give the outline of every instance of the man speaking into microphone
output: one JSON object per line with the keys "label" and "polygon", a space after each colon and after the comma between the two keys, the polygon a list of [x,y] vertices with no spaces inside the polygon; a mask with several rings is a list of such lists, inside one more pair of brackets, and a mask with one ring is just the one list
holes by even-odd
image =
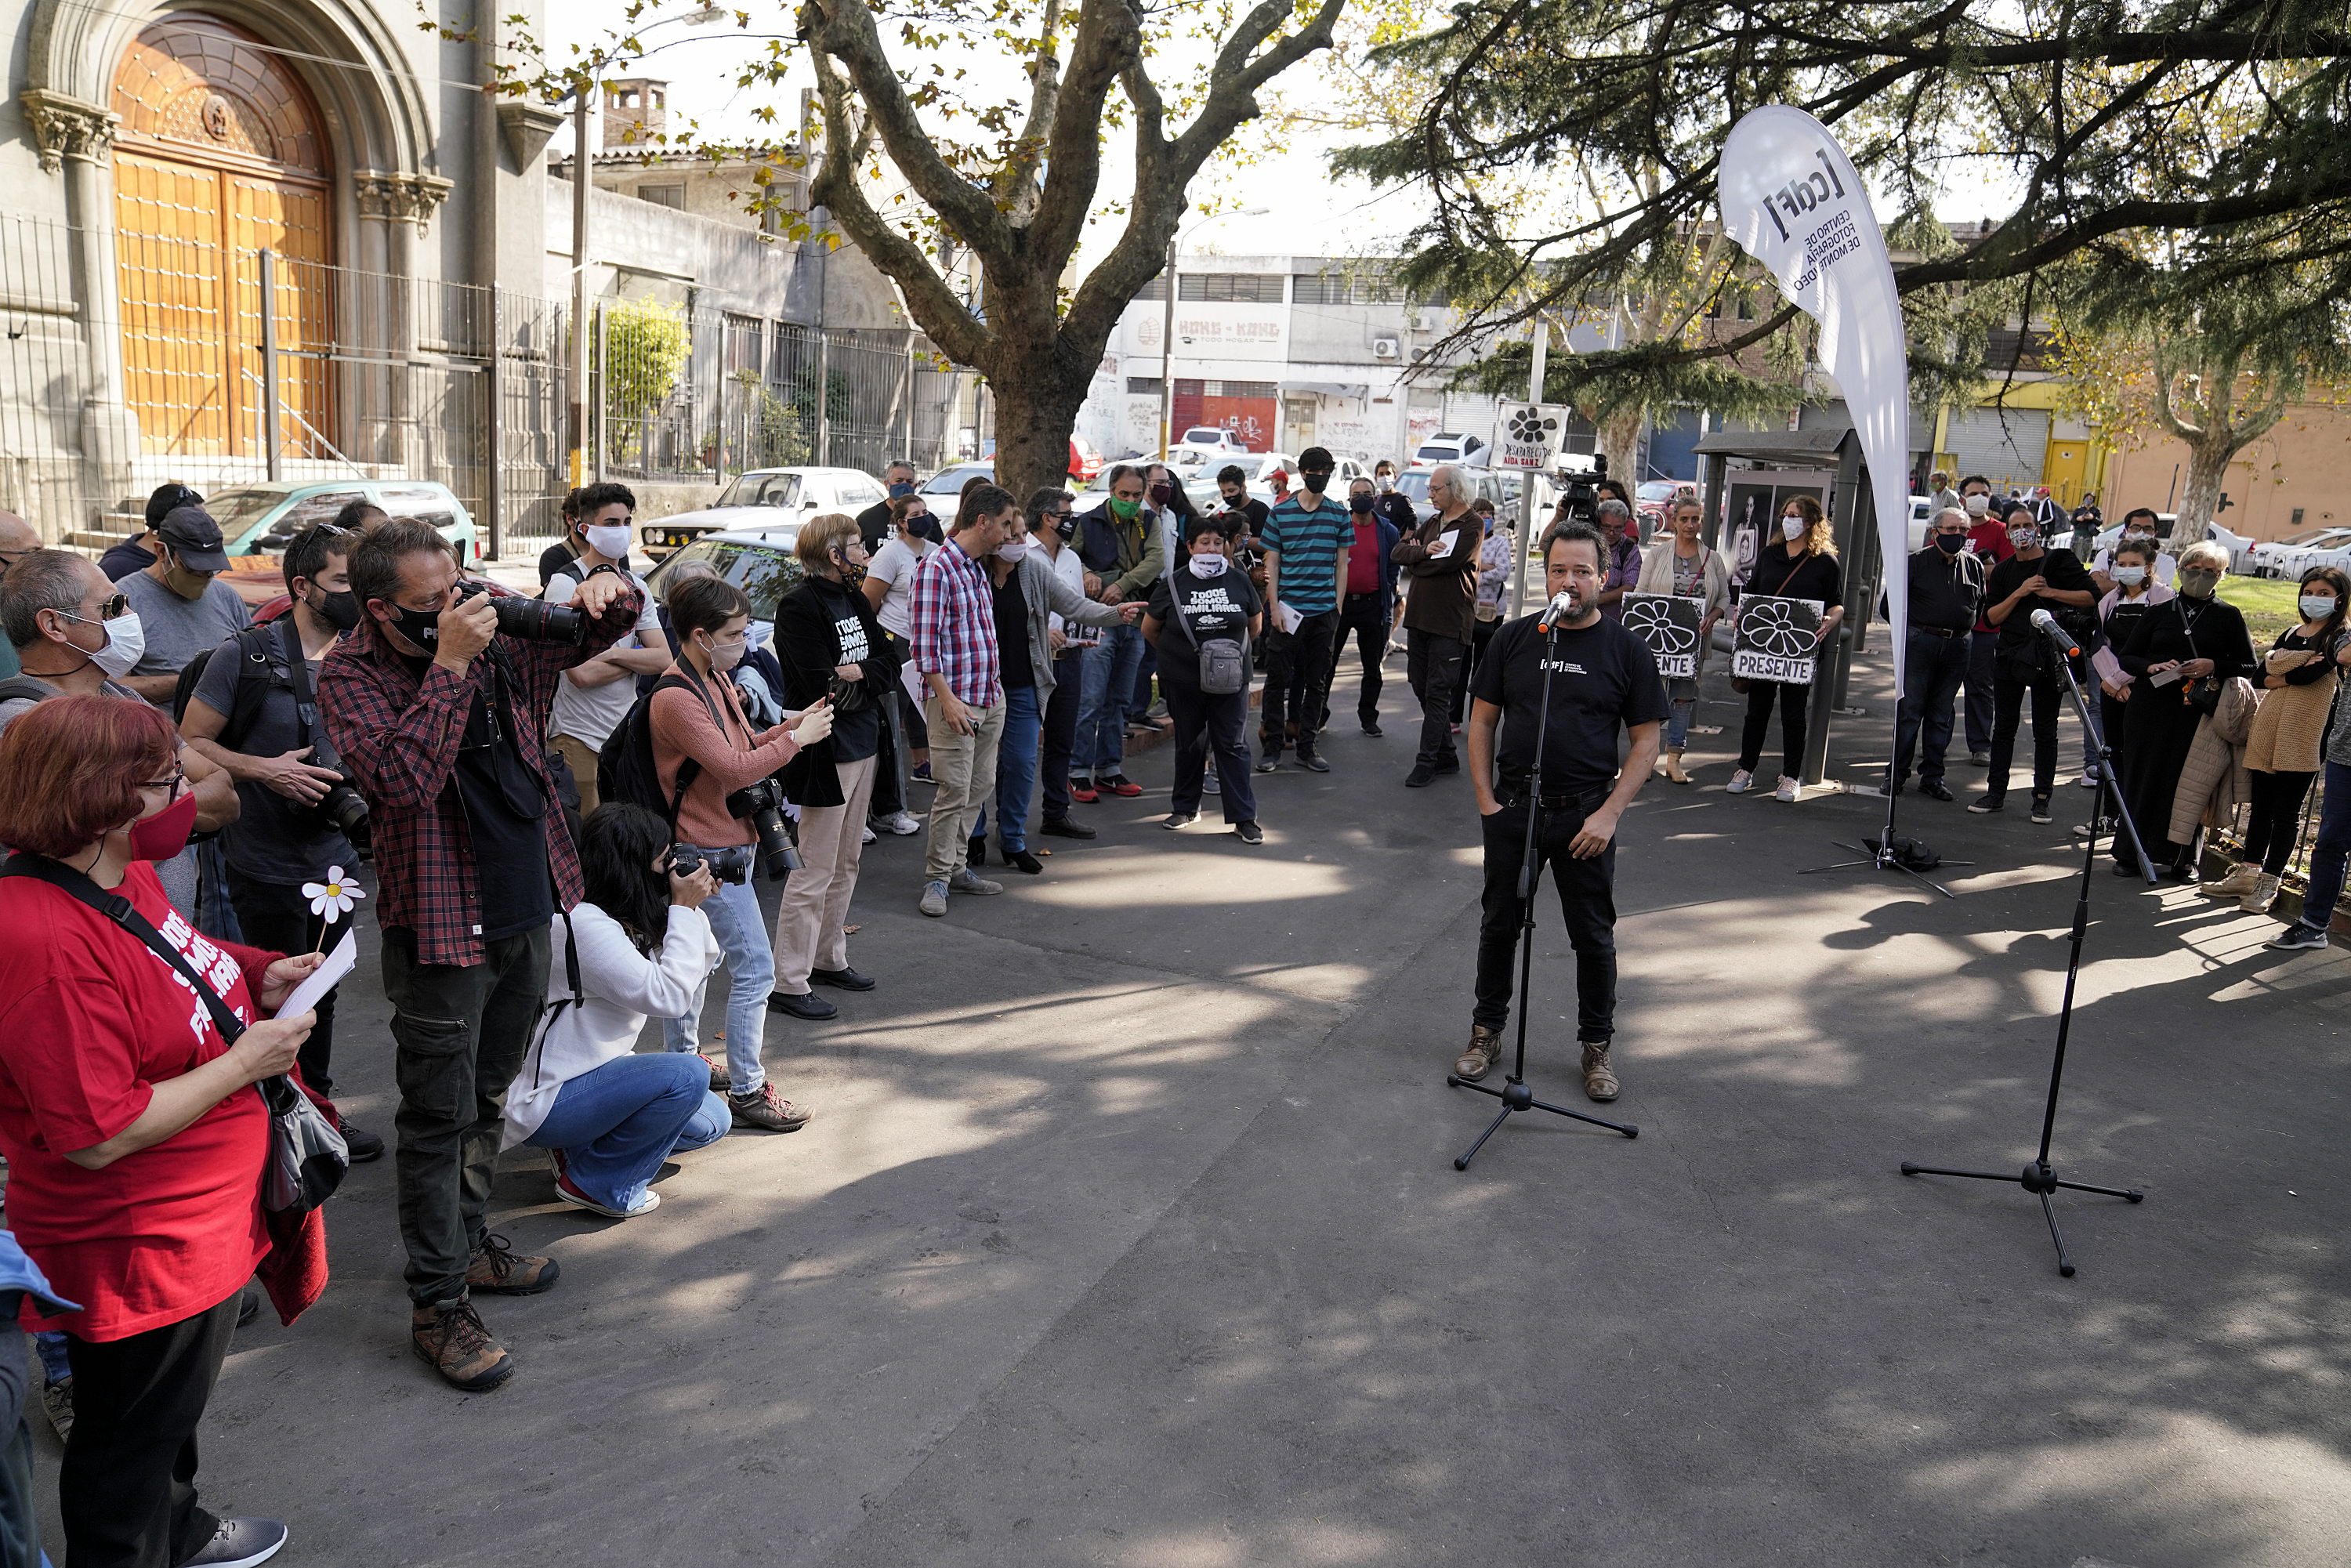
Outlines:
{"label": "man speaking into microphone", "polygon": [[[1484,885],[1471,1041],[1453,1065],[1457,1077],[1475,1082],[1493,1068],[1512,994],[1512,956],[1525,915],[1519,895],[1530,812],[1535,813],[1535,873],[1550,865],[1576,958],[1579,1040],[1585,1092],[1594,1102],[1613,1101],[1620,1085],[1610,1065],[1616,985],[1613,878],[1615,828],[1657,758],[1668,699],[1651,652],[1637,635],[1600,614],[1595,603],[1609,563],[1602,537],[1585,523],[1553,526],[1542,541],[1549,605],[1542,613],[1508,622],[1495,634],[1475,674],[1467,739],[1471,779],[1482,821]],[[1539,727],[1543,732],[1539,800],[1531,795]],[[1618,768],[1619,728],[1631,732],[1630,757]],[[1550,677],[1548,723],[1542,711],[1547,661]]]}

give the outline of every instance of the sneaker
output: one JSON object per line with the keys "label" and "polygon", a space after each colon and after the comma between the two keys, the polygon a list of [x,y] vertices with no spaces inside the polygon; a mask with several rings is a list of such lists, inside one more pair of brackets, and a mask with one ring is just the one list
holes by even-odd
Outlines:
{"label": "sneaker", "polygon": [[289,1536],[288,1527],[280,1521],[258,1518],[221,1518],[212,1540],[197,1553],[182,1561],[179,1568],[251,1568],[272,1558],[286,1543]]}
{"label": "sneaker", "polygon": [[918,904],[919,912],[927,916],[942,916],[947,912],[948,883],[943,880],[932,880],[925,883]]}
{"label": "sneaker", "polygon": [[878,834],[872,826],[869,823],[862,828],[862,844],[871,844],[877,841]]}
{"label": "sneaker", "polygon": [[790,994],[778,991],[771,993],[768,1000],[768,1009],[808,1021],[827,1021],[839,1017],[839,1009],[836,1005],[811,993]]}
{"label": "sneaker", "polygon": [[1453,1067],[1453,1075],[1462,1081],[1474,1082],[1485,1077],[1498,1059],[1502,1045],[1499,1028],[1473,1024],[1471,1041],[1458,1057]]}
{"label": "sneaker", "polygon": [[1364,719],[1361,725],[1362,732],[1366,737],[1383,738],[1384,733],[1375,719]]}
{"label": "sneaker", "polygon": [[1331,772],[1331,765],[1318,755],[1301,751],[1297,755],[1296,761],[1299,767],[1319,774]]}
{"label": "sneaker", "polygon": [[2241,912],[2252,914],[2267,914],[2280,891],[2280,877],[2263,873],[2257,877],[2255,884],[2242,898],[2238,906]]}
{"label": "sneaker", "polygon": [[1605,1103],[1617,1098],[1620,1084],[1609,1066],[1610,1041],[1580,1041],[1585,1093],[1591,1101]]}
{"label": "sneaker", "polygon": [[901,810],[885,817],[869,819],[875,825],[895,836],[911,836],[922,831],[923,822],[908,811]]}
{"label": "sneaker", "polygon": [[1777,779],[1773,796],[1776,800],[1793,803],[1799,800],[1802,787],[1798,779],[1782,774]]}
{"label": "sneaker", "polygon": [[2242,896],[2252,892],[2261,870],[2257,863],[2251,862],[2238,862],[2220,879],[2200,884],[2199,892],[2206,896],[2228,898]]}
{"label": "sneaker", "polygon": [[979,876],[968,868],[957,868],[948,880],[946,885],[948,891],[956,894],[986,896],[998,894],[1004,891],[1003,884]]}
{"label": "sneaker", "polygon": [[1169,831],[1179,831],[1191,825],[1198,821],[1198,811],[1176,811],[1169,814],[1163,821],[1162,827]]}
{"label": "sneaker", "polygon": [[758,1089],[747,1093],[729,1093],[727,1100],[734,1126],[757,1128],[779,1133],[796,1132],[810,1119],[810,1113],[779,1096],[771,1082],[763,1082]]}
{"label": "sneaker", "polygon": [[2051,797],[2036,792],[2030,797],[2029,820],[2036,824],[2046,824],[2053,821]]}
{"label": "sneaker", "polygon": [[41,1403],[45,1413],[61,1444],[69,1437],[74,1420],[72,1377],[44,1383],[41,1392]]}
{"label": "sneaker", "polygon": [[336,1127],[345,1139],[350,1161],[354,1164],[369,1162],[382,1157],[387,1146],[383,1138],[357,1126],[339,1114]]}
{"label": "sneaker", "polygon": [[1097,789],[1122,798],[1137,798],[1144,792],[1141,787],[1132,782],[1122,774],[1113,774],[1107,778],[1096,779]]}
{"label": "sneaker", "polygon": [[914,768],[908,775],[912,781],[927,785],[936,785],[930,763],[926,762]]}
{"label": "sneaker", "polygon": [[1252,771],[1259,775],[1270,775],[1279,771],[1280,753],[1272,752],[1262,755],[1254,764]]}
{"label": "sneaker", "polygon": [[2268,949],[2291,951],[2304,950],[2324,950],[2331,945],[2328,934],[2298,921],[2263,945]]}
{"label": "sneaker", "polygon": [[1093,779],[1073,778],[1070,783],[1070,792],[1072,800],[1081,803],[1096,803],[1100,797]]}
{"label": "sneaker", "polygon": [[1971,814],[1987,814],[2003,810],[2005,803],[2005,791],[1988,792],[1970,802],[1967,809]]}
{"label": "sneaker", "polygon": [[514,1367],[511,1357],[488,1333],[470,1299],[462,1298],[455,1301],[414,1308],[412,1316],[412,1345],[416,1354],[454,1386],[467,1392],[484,1392],[498,1387],[511,1376]]}
{"label": "sneaker", "polygon": [[2085,789],[2097,789],[2102,781],[2097,768],[2094,766],[2085,769],[2077,778],[2075,781],[2078,787]]}
{"label": "sneaker", "polygon": [[1440,775],[1453,775],[1461,772],[1461,761],[1458,752],[1448,749],[1433,765],[1435,771]]}
{"label": "sneaker", "polygon": [[1404,780],[1405,785],[1409,788],[1423,788],[1434,783],[1436,776],[1434,769],[1425,764],[1416,763]]}
{"label": "sneaker", "polygon": [[1099,837],[1098,831],[1087,825],[1076,822],[1067,818],[1046,817],[1040,827],[1040,834],[1082,840],[1090,840]]}
{"label": "sneaker", "polygon": [[1264,837],[1260,825],[1251,819],[1236,824],[1234,830],[1235,834],[1244,844],[1257,846],[1263,844]]}
{"label": "sneaker", "polygon": [[1751,770],[1741,768],[1736,770],[1725,787],[1726,793],[1741,794],[1750,791],[1753,787],[1754,778]]}
{"label": "sneaker", "polygon": [[1207,768],[1205,771],[1202,787],[1204,793],[1210,795],[1221,795],[1220,785],[1217,770],[1213,765]]}
{"label": "sneaker", "polygon": [[1970,752],[1968,761],[1970,766],[1979,768],[1988,768],[1991,762],[1989,753],[1985,751]]}
{"label": "sneaker", "polygon": [[590,1197],[576,1186],[567,1174],[559,1176],[556,1185],[557,1196],[563,1201],[607,1218],[623,1219],[648,1213],[660,1204],[660,1195],[648,1189],[636,1207],[623,1210],[603,1204]]}
{"label": "sneaker", "polygon": [[505,1295],[528,1295],[540,1293],[551,1288],[559,1279],[559,1265],[550,1258],[517,1254],[503,1236],[486,1233],[472,1256],[466,1277],[468,1290]]}

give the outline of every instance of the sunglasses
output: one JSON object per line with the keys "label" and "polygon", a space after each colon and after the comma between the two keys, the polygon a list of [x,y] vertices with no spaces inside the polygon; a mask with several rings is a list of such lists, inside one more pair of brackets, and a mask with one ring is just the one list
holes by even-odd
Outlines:
{"label": "sunglasses", "polygon": [[68,612],[57,612],[69,619],[86,623],[94,623],[116,619],[126,612],[129,607],[127,596],[118,591],[103,602],[99,615],[95,618],[85,617]]}

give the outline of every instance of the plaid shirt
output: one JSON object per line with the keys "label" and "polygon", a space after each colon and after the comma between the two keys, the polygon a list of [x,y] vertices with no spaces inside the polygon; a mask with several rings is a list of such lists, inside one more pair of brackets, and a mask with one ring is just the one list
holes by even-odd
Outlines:
{"label": "plaid shirt", "polygon": [[[475,658],[462,679],[437,664],[428,665],[420,683],[404,656],[383,641],[380,623],[370,618],[340,640],[319,671],[318,697],[325,729],[371,805],[379,881],[379,925],[413,930],[420,963],[468,967],[486,961],[467,822],[452,776],[476,695],[487,695],[494,663],[488,652]],[[522,759],[540,779],[550,808],[545,816],[547,845],[559,904],[569,910],[584,894],[578,854],[560,810],[542,736],[561,672],[605,650],[632,630],[643,605],[643,592],[632,585],[611,601],[578,645],[496,638],[523,687],[518,702],[524,721],[512,727]]]}
{"label": "plaid shirt", "polygon": [[924,558],[915,570],[910,598],[910,623],[915,668],[919,673],[943,674],[952,694],[968,706],[984,709],[1000,701],[1000,665],[995,623],[993,591],[985,571],[951,537]]}

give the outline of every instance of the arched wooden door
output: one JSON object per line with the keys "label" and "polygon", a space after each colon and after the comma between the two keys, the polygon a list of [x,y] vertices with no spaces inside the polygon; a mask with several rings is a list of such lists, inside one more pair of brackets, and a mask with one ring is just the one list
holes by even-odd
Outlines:
{"label": "arched wooden door", "polygon": [[325,455],[319,440],[331,430],[328,361],[304,356],[332,341],[329,184],[321,120],[287,65],[233,25],[196,14],[174,14],[148,26],[127,52],[115,78],[111,106],[122,120],[115,144],[117,253],[127,392],[147,455],[256,455],[263,452],[260,251],[275,250],[280,385],[280,450],[289,455]]}

